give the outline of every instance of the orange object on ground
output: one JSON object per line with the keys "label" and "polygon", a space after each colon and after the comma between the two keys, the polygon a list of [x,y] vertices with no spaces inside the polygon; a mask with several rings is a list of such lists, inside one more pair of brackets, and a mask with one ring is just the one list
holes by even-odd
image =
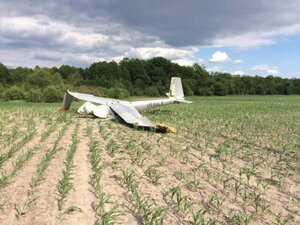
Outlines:
{"label": "orange object on ground", "polygon": [[177,131],[178,130],[174,127],[164,124],[156,124],[157,129],[161,132],[167,132],[176,133]]}

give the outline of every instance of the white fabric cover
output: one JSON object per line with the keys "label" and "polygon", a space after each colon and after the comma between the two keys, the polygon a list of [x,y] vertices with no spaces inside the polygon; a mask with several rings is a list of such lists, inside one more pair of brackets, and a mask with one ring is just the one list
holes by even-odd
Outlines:
{"label": "white fabric cover", "polygon": [[82,106],[78,108],[77,112],[82,115],[87,115],[91,114],[96,106],[96,105],[93,104],[89,102],[85,102]]}
{"label": "white fabric cover", "polygon": [[95,116],[99,118],[108,118],[110,112],[110,108],[108,106],[104,105],[100,105],[95,107],[94,107],[93,111],[92,111]]}
{"label": "white fabric cover", "polygon": [[99,118],[108,118],[110,111],[109,106],[104,105],[100,105],[98,106],[93,104],[89,102],[85,102],[82,106],[78,108],[77,112],[82,115],[86,116],[89,115],[93,115]]}

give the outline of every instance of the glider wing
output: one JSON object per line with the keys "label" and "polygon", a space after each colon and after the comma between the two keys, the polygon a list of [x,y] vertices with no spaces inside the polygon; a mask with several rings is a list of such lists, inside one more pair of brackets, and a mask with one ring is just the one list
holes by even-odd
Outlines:
{"label": "glider wing", "polygon": [[111,102],[111,104],[109,105],[112,110],[123,119],[126,123],[139,126],[146,127],[151,127],[156,128],[147,118],[142,116],[134,107],[127,105],[122,104],[118,102]]}
{"label": "glider wing", "polygon": [[112,103],[110,102],[115,102],[118,100],[114,99],[106,98],[94,96],[94,95],[85,94],[81,93],[73,92],[68,91],[68,94],[78,99],[85,101],[101,104],[105,104],[106,105]]}

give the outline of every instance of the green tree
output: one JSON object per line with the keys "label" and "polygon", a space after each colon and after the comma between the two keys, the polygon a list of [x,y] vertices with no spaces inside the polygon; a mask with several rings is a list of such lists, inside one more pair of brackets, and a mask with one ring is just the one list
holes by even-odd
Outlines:
{"label": "green tree", "polygon": [[215,95],[222,96],[223,96],[227,95],[227,91],[225,85],[223,83],[219,82],[217,82],[214,86],[215,91]]}
{"label": "green tree", "polygon": [[26,94],[25,96],[25,100],[29,102],[43,102],[43,95],[41,90],[39,89],[30,89]]}
{"label": "green tree", "polygon": [[63,98],[63,92],[55,86],[49,86],[46,88],[45,89],[43,93],[43,98],[45,102],[53,103],[54,102],[60,102]]}
{"label": "green tree", "polygon": [[30,73],[32,73],[32,70],[28,68],[22,67],[18,67],[15,69],[11,69],[10,72],[10,77],[9,82],[12,84],[20,84],[24,82],[27,78]]}
{"label": "green tree", "polygon": [[152,97],[160,96],[160,94],[157,88],[158,87],[152,86],[148,86],[150,87],[145,88],[144,94],[148,96],[154,96]]}
{"label": "green tree", "polygon": [[7,67],[1,63],[0,64],[0,81],[2,84],[6,84],[9,83],[10,77],[9,71]]}
{"label": "green tree", "polygon": [[19,87],[15,86],[12,86],[6,90],[4,94],[4,100],[23,100],[25,96],[25,94],[23,90]]}
{"label": "green tree", "polygon": [[36,69],[29,75],[27,80],[28,80],[29,85],[36,88],[44,88],[51,85],[61,86],[64,83],[62,78],[60,74],[58,73],[53,73],[50,69],[46,68],[39,68],[37,69]]}

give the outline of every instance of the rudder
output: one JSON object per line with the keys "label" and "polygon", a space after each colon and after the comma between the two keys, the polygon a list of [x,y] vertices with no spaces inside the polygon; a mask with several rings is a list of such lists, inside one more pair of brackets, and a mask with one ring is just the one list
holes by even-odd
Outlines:
{"label": "rudder", "polygon": [[177,77],[173,77],[171,78],[170,89],[168,95],[170,97],[175,97],[177,99],[184,99],[184,94],[182,86],[181,78]]}

